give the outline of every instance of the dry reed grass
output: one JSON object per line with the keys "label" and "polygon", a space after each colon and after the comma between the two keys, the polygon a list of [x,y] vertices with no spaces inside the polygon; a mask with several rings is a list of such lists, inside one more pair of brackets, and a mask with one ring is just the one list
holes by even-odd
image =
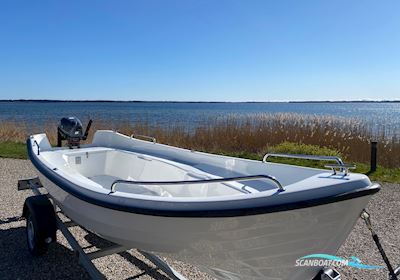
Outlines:
{"label": "dry reed grass", "polygon": [[[233,115],[214,119],[205,119],[197,127],[189,129],[177,124],[166,126],[151,124],[147,121],[110,123],[103,121],[95,121],[89,139],[93,136],[93,131],[100,129],[112,129],[128,135],[134,132],[140,134],[150,135],[157,138],[158,142],[193,149],[219,153],[249,153],[262,155],[273,146],[285,142],[290,142],[315,145],[337,150],[348,160],[354,162],[368,162],[370,157],[370,140],[378,141],[378,160],[381,165],[387,167],[400,167],[400,143],[398,135],[386,135],[381,128],[378,133],[365,123],[352,119],[333,117],[326,117],[288,113],[280,114],[256,114],[244,116]],[[0,141],[24,141],[29,133],[36,133],[44,130],[37,127],[32,127],[16,122],[0,123]],[[56,143],[56,123],[47,122],[44,129],[52,143]]]}

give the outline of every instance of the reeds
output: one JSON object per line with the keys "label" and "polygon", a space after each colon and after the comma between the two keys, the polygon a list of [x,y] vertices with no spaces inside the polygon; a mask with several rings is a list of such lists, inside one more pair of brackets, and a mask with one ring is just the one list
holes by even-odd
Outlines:
{"label": "reeds", "polygon": [[[124,122],[112,123],[99,120],[95,120],[89,141],[94,131],[100,129],[111,129],[129,135],[133,132],[152,136],[157,138],[158,142],[198,150],[219,153],[249,153],[262,155],[275,145],[286,142],[315,145],[332,149],[339,151],[348,161],[368,163],[370,156],[370,140],[378,141],[378,164],[387,167],[400,167],[400,137],[392,131],[390,135],[385,134],[385,128],[377,129],[366,123],[355,119],[286,113],[273,114],[232,115],[214,119],[204,119],[195,127],[186,127],[182,125],[172,123],[167,126],[150,123],[148,120],[132,122]],[[45,131],[52,143],[56,143],[56,123],[47,123],[37,127],[28,127],[25,123],[12,122],[0,123],[0,141],[25,141],[28,134]]]}

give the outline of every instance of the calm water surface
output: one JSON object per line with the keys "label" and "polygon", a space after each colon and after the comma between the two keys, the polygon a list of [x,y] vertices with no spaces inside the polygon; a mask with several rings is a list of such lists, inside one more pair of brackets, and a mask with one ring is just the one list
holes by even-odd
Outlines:
{"label": "calm water surface", "polygon": [[161,102],[141,103],[112,102],[0,102],[0,121],[8,120],[30,122],[39,126],[47,122],[56,120],[65,116],[76,116],[82,119],[90,118],[114,121],[136,121],[144,120],[151,123],[164,124],[177,123],[191,127],[208,118],[214,118],[232,114],[239,115],[244,115],[258,113],[295,113],[311,115],[337,116],[348,118],[353,118],[364,121],[374,126],[384,126],[392,131],[400,129],[400,103],[165,103]]}

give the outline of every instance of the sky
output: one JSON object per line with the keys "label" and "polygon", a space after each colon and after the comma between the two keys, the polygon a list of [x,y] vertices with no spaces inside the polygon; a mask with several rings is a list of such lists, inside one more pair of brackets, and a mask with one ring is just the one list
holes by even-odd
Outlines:
{"label": "sky", "polygon": [[194,0],[171,1],[165,0],[90,1],[74,0],[62,1],[0,0],[0,99],[142,100],[197,101],[277,101],[300,100],[365,100],[400,99],[400,1],[350,0],[254,1]]}

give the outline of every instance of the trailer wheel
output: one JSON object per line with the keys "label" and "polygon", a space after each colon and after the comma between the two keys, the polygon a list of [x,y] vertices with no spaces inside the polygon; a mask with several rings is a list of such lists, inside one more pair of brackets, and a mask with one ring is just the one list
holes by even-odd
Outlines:
{"label": "trailer wheel", "polygon": [[29,214],[26,220],[26,232],[28,248],[30,253],[35,256],[43,255],[47,251],[48,247],[48,245],[42,237],[41,239],[39,232],[38,225],[33,217],[32,213],[29,213]]}
{"label": "trailer wheel", "polygon": [[28,249],[31,254],[35,256],[43,255],[47,250],[50,243],[56,241],[56,222],[55,215],[53,207],[51,203],[46,196],[35,196],[27,198],[24,205],[23,215],[26,219],[26,233]]}

